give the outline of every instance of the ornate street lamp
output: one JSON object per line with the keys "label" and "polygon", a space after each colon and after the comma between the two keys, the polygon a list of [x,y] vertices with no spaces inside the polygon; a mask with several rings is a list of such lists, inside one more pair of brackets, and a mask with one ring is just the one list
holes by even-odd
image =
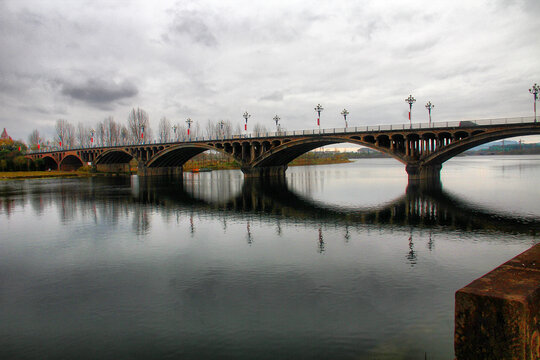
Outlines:
{"label": "ornate street lamp", "polygon": [[538,94],[540,91],[540,86],[539,86],[535,83],[529,91],[534,97],[534,111],[535,117],[534,121],[535,123],[537,122],[536,109],[536,102],[538,98]]}
{"label": "ornate street lamp", "polygon": [[276,124],[276,129],[278,133],[279,131],[279,123],[280,117],[278,115],[274,115],[276,116],[272,119],[274,120]]}
{"label": "ornate street lamp", "polygon": [[314,109],[318,114],[317,123],[318,128],[319,126],[319,134],[320,132],[320,114],[323,109],[324,111],[324,109],[319,103]]}
{"label": "ornate street lamp", "polygon": [[345,122],[345,128],[349,127],[348,126],[347,122],[347,118],[346,118],[349,113],[346,109],[343,109],[343,112],[342,110],[341,115],[343,115]]}
{"label": "ornate street lamp", "polygon": [[219,123],[220,127],[220,132],[223,139],[224,137],[224,127],[225,123],[222,119]]}
{"label": "ornate street lamp", "polygon": [[188,124],[187,134],[189,139],[191,139],[190,136],[190,128],[193,121],[191,118],[189,118],[186,120],[187,126]]}
{"label": "ornate street lamp", "polygon": [[412,107],[413,103],[417,100],[411,95],[409,95],[409,97],[405,99],[405,102],[409,103],[410,108],[409,112],[409,116],[410,126],[412,129],[412,122],[411,117]]}
{"label": "ornate street lamp", "polygon": [[175,125],[172,127],[174,132],[174,137],[175,141],[179,140],[177,138],[177,130],[178,126],[176,125]]}
{"label": "ornate street lamp", "polygon": [[90,147],[93,147],[94,145],[94,135],[95,131],[92,127],[90,130],[91,136],[90,142],[91,141]]}
{"label": "ornate street lamp", "polygon": [[249,114],[248,114],[247,110],[243,115],[243,116],[245,120],[245,129],[247,135],[247,123],[248,119],[252,116]]}
{"label": "ornate street lamp", "polygon": [[145,144],[144,143],[144,125],[141,124],[140,127],[141,131],[140,138],[141,143]]}
{"label": "ornate street lamp", "polygon": [[429,127],[431,127],[431,111],[434,107],[434,105],[429,101],[425,106],[428,111],[429,115]]}

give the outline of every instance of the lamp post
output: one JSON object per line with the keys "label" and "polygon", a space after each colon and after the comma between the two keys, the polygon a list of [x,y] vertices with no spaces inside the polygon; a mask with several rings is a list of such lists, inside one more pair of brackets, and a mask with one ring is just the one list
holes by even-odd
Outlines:
{"label": "lamp post", "polygon": [[343,109],[342,113],[341,111],[341,115],[343,115],[345,122],[345,128],[349,127],[348,126],[347,121],[347,116],[349,113],[346,109]]}
{"label": "lamp post", "polygon": [[140,129],[140,143],[144,144],[144,125],[141,124],[140,127],[141,131]]}
{"label": "lamp post", "polygon": [[320,132],[320,114],[323,109],[324,111],[324,109],[319,103],[314,109],[318,114],[317,123],[318,128],[319,126],[319,134]]}
{"label": "lamp post", "polygon": [[224,127],[225,123],[222,119],[219,123],[220,127],[220,132],[223,139],[224,139]]}
{"label": "lamp post", "polygon": [[176,125],[175,125],[172,127],[174,132],[174,136],[175,142],[178,141],[177,134],[177,130],[178,126]]}
{"label": "lamp post", "polygon": [[425,106],[428,111],[429,115],[429,127],[431,127],[431,111],[434,107],[434,105],[429,101]]}
{"label": "lamp post", "polygon": [[535,83],[529,91],[534,97],[534,111],[535,117],[534,121],[535,123],[537,122],[536,109],[536,102],[538,98],[538,94],[540,91],[540,86],[539,86]]}
{"label": "lamp post", "polygon": [[245,126],[246,136],[247,134],[247,124],[248,118],[252,117],[250,116],[252,115],[248,114],[247,110],[243,115],[243,116],[245,120]]}
{"label": "lamp post", "polygon": [[279,132],[279,123],[280,117],[276,114],[274,118],[272,119],[275,121],[276,125],[276,131]]}
{"label": "lamp post", "polygon": [[91,135],[90,142],[91,142],[90,147],[93,147],[94,145],[94,135],[95,131],[92,127],[90,130]]}
{"label": "lamp post", "polygon": [[417,100],[411,95],[409,95],[409,97],[405,99],[405,102],[409,103],[410,108],[409,112],[409,116],[410,126],[412,129],[412,122],[411,117],[412,107],[413,103]]}
{"label": "lamp post", "polygon": [[186,122],[188,126],[187,133],[189,141],[190,139],[191,141],[190,133],[190,129],[192,122],[193,122],[191,118],[188,118],[186,121]]}

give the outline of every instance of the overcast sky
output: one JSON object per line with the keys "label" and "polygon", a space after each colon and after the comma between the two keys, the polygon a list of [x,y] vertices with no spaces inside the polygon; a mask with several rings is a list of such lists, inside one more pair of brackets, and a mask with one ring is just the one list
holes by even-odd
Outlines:
{"label": "overcast sky", "polygon": [[408,104],[403,100],[411,93],[418,101],[413,107],[413,121],[428,121],[425,105],[429,99],[434,105],[433,121],[523,116],[533,114],[532,96],[528,91],[534,82],[540,82],[540,0],[368,1],[253,1],[202,0],[192,1],[55,1],[0,0],[0,128],[6,127],[12,137],[25,140],[35,127],[44,135],[52,136],[56,119],[65,119],[76,125],[79,121],[91,126],[109,116],[125,124],[130,109],[140,107],[148,112],[155,133],[161,117],[183,122],[189,117],[203,125],[208,121],[228,120],[241,124],[243,111],[251,113],[250,126],[258,122],[273,130],[276,113],[287,130],[316,128],[315,106],[319,103],[325,108],[321,116],[321,127],[343,127],[342,108],[348,108],[350,125],[398,124],[408,121]]}

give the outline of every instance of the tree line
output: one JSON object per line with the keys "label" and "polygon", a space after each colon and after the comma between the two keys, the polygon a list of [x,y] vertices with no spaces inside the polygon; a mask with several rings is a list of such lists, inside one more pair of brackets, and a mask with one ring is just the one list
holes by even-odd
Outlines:
{"label": "tree line", "polygon": [[[159,122],[157,135],[155,136],[150,124],[148,113],[144,109],[134,108],[128,113],[127,123],[123,124],[117,121],[111,116],[99,122],[93,127],[79,122],[76,126],[63,118],[56,121],[54,138],[46,140],[37,129],[33,130],[28,138],[28,144],[30,149],[34,150],[38,149],[73,148],[96,146],[113,146],[126,144],[141,143],[186,141],[190,138],[204,137],[208,138],[225,137],[230,137],[234,134],[242,134],[243,128],[239,123],[234,127],[230,121],[216,121],[208,120],[202,128],[199,122],[194,121],[189,124],[182,122],[174,122],[163,116]],[[252,130],[257,133],[265,133],[269,130],[263,125],[256,123]]]}

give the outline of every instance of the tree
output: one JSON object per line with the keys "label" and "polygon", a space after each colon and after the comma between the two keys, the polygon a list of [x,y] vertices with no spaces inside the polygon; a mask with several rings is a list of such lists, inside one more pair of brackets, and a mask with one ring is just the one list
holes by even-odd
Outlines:
{"label": "tree", "polygon": [[42,143],[44,141],[43,140],[40,135],[38,130],[36,129],[34,129],[31,133],[28,138],[28,143],[31,148],[37,149],[37,145]]}
{"label": "tree", "polygon": [[265,125],[259,124],[261,123],[256,123],[253,129],[253,132],[259,134],[263,134],[268,132],[268,131]]}
{"label": "tree", "polygon": [[104,120],[103,124],[104,138],[105,144],[103,145],[110,146],[114,146],[119,145],[120,141],[120,136],[121,128],[119,124],[115,122],[114,118],[110,116]]}
{"label": "tree", "polygon": [[149,117],[146,111],[138,108],[131,110],[128,116],[128,130],[130,141],[135,143],[144,142],[150,142],[152,138],[152,133],[149,122]]}
{"label": "tree", "polygon": [[83,123],[79,122],[77,125],[76,136],[76,143],[78,147],[88,147],[90,143],[90,136],[91,138],[90,130]]}
{"label": "tree", "polygon": [[169,142],[171,138],[171,124],[169,120],[165,117],[164,117],[160,119],[159,126],[159,142]]}
{"label": "tree", "polygon": [[74,147],[75,143],[75,130],[73,125],[67,121],[63,119],[59,119],[56,123],[56,136],[57,136],[56,140],[59,146],[66,147]]}

